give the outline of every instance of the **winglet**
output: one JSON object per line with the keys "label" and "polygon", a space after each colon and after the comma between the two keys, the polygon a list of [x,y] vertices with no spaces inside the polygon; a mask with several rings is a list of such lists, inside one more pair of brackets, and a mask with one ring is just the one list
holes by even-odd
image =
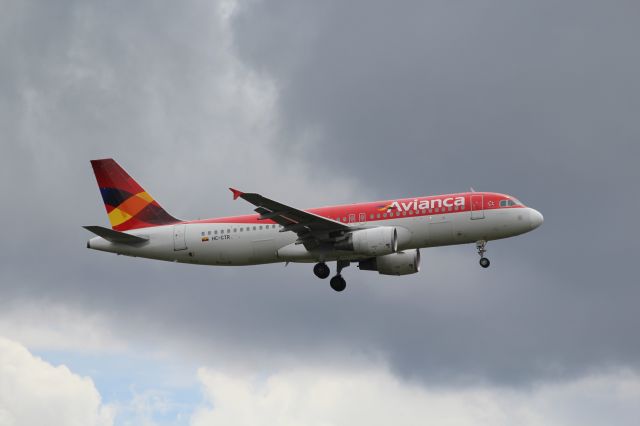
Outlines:
{"label": "winglet", "polygon": [[243,195],[244,193],[238,190],[233,188],[229,188],[229,190],[231,190],[233,194],[233,199],[235,200]]}

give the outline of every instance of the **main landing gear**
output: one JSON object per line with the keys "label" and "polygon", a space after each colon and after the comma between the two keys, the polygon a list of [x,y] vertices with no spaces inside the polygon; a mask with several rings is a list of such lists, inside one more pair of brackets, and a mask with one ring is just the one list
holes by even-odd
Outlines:
{"label": "main landing gear", "polygon": [[488,258],[484,257],[484,255],[486,252],[486,246],[487,242],[485,240],[481,240],[476,242],[476,245],[477,251],[480,257],[481,257],[479,262],[482,268],[487,268],[490,266],[490,262]]}
{"label": "main landing gear", "polygon": [[335,275],[337,276],[332,277],[330,281],[330,284],[331,288],[337,292],[339,292],[343,291],[346,287],[346,282],[344,278],[340,275]]}
{"label": "main landing gear", "polygon": [[314,273],[318,278],[325,279],[330,275],[330,268],[324,262],[320,262],[315,265],[313,269]]}
{"label": "main landing gear", "polygon": [[[350,265],[350,261],[337,260],[337,274],[331,278],[330,283],[331,288],[336,291],[339,292],[343,291],[346,287],[346,282],[341,273],[342,269]],[[330,270],[325,262],[320,262],[315,265],[313,269],[315,274],[318,278],[325,279],[330,275]]]}
{"label": "main landing gear", "polygon": [[342,269],[350,265],[350,261],[341,260],[337,260],[337,274],[330,281],[330,285],[332,289],[338,292],[343,291],[346,287],[346,282],[341,274]]}

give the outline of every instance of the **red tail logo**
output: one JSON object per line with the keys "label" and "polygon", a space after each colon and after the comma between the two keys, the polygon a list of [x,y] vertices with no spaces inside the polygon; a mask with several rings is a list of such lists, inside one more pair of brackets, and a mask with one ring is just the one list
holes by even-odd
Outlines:
{"label": "red tail logo", "polygon": [[112,229],[120,231],[169,224],[179,222],[179,220],[170,215],[131,177],[112,159],[91,160],[94,173],[108,214]]}

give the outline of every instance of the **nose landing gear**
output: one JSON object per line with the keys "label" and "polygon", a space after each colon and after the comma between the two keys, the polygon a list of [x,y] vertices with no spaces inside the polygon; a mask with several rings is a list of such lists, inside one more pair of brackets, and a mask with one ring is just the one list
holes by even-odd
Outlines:
{"label": "nose landing gear", "polygon": [[484,257],[484,255],[486,252],[486,246],[487,242],[484,240],[480,240],[476,242],[476,246],[478,254],[481,257],[479,262],[482,268],[487,268],[490,266],[490,262],[488,258]]}

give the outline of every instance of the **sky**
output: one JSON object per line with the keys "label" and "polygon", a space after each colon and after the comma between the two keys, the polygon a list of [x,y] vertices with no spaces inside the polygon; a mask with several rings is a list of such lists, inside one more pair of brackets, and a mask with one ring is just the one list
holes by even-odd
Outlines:
{"label": "sky", "polygon": [[[4,224],[0,247],[0,425],[36,425],[54,420],[61,425],[345,425],[349,424],[534,425],[635,425],[640,417],[640,319],[635,216],[639,209],[640,101],[639,3],[625,0],[457,1],[390,2],[352,1],[72,1],[2,0],[0,20],[0,218]],[[423,249],[421,273],[403,277],[385,277],[351,267],[344,271],[349,288],[339,295],[313,276],[310,265],[282,264],[236,268],[180,265],[89,251],[84,247],[90,235],[80,226],[109,224],[88,160],[112,156],[174,216],[187,219],[251,213],[251,205],[233,201],[228,186],[259,193],[299,208],[475,190],[510,193],[544,214],[545,224],[530,234],[487,244],[490,269],[480,269],[473,245]]]}

